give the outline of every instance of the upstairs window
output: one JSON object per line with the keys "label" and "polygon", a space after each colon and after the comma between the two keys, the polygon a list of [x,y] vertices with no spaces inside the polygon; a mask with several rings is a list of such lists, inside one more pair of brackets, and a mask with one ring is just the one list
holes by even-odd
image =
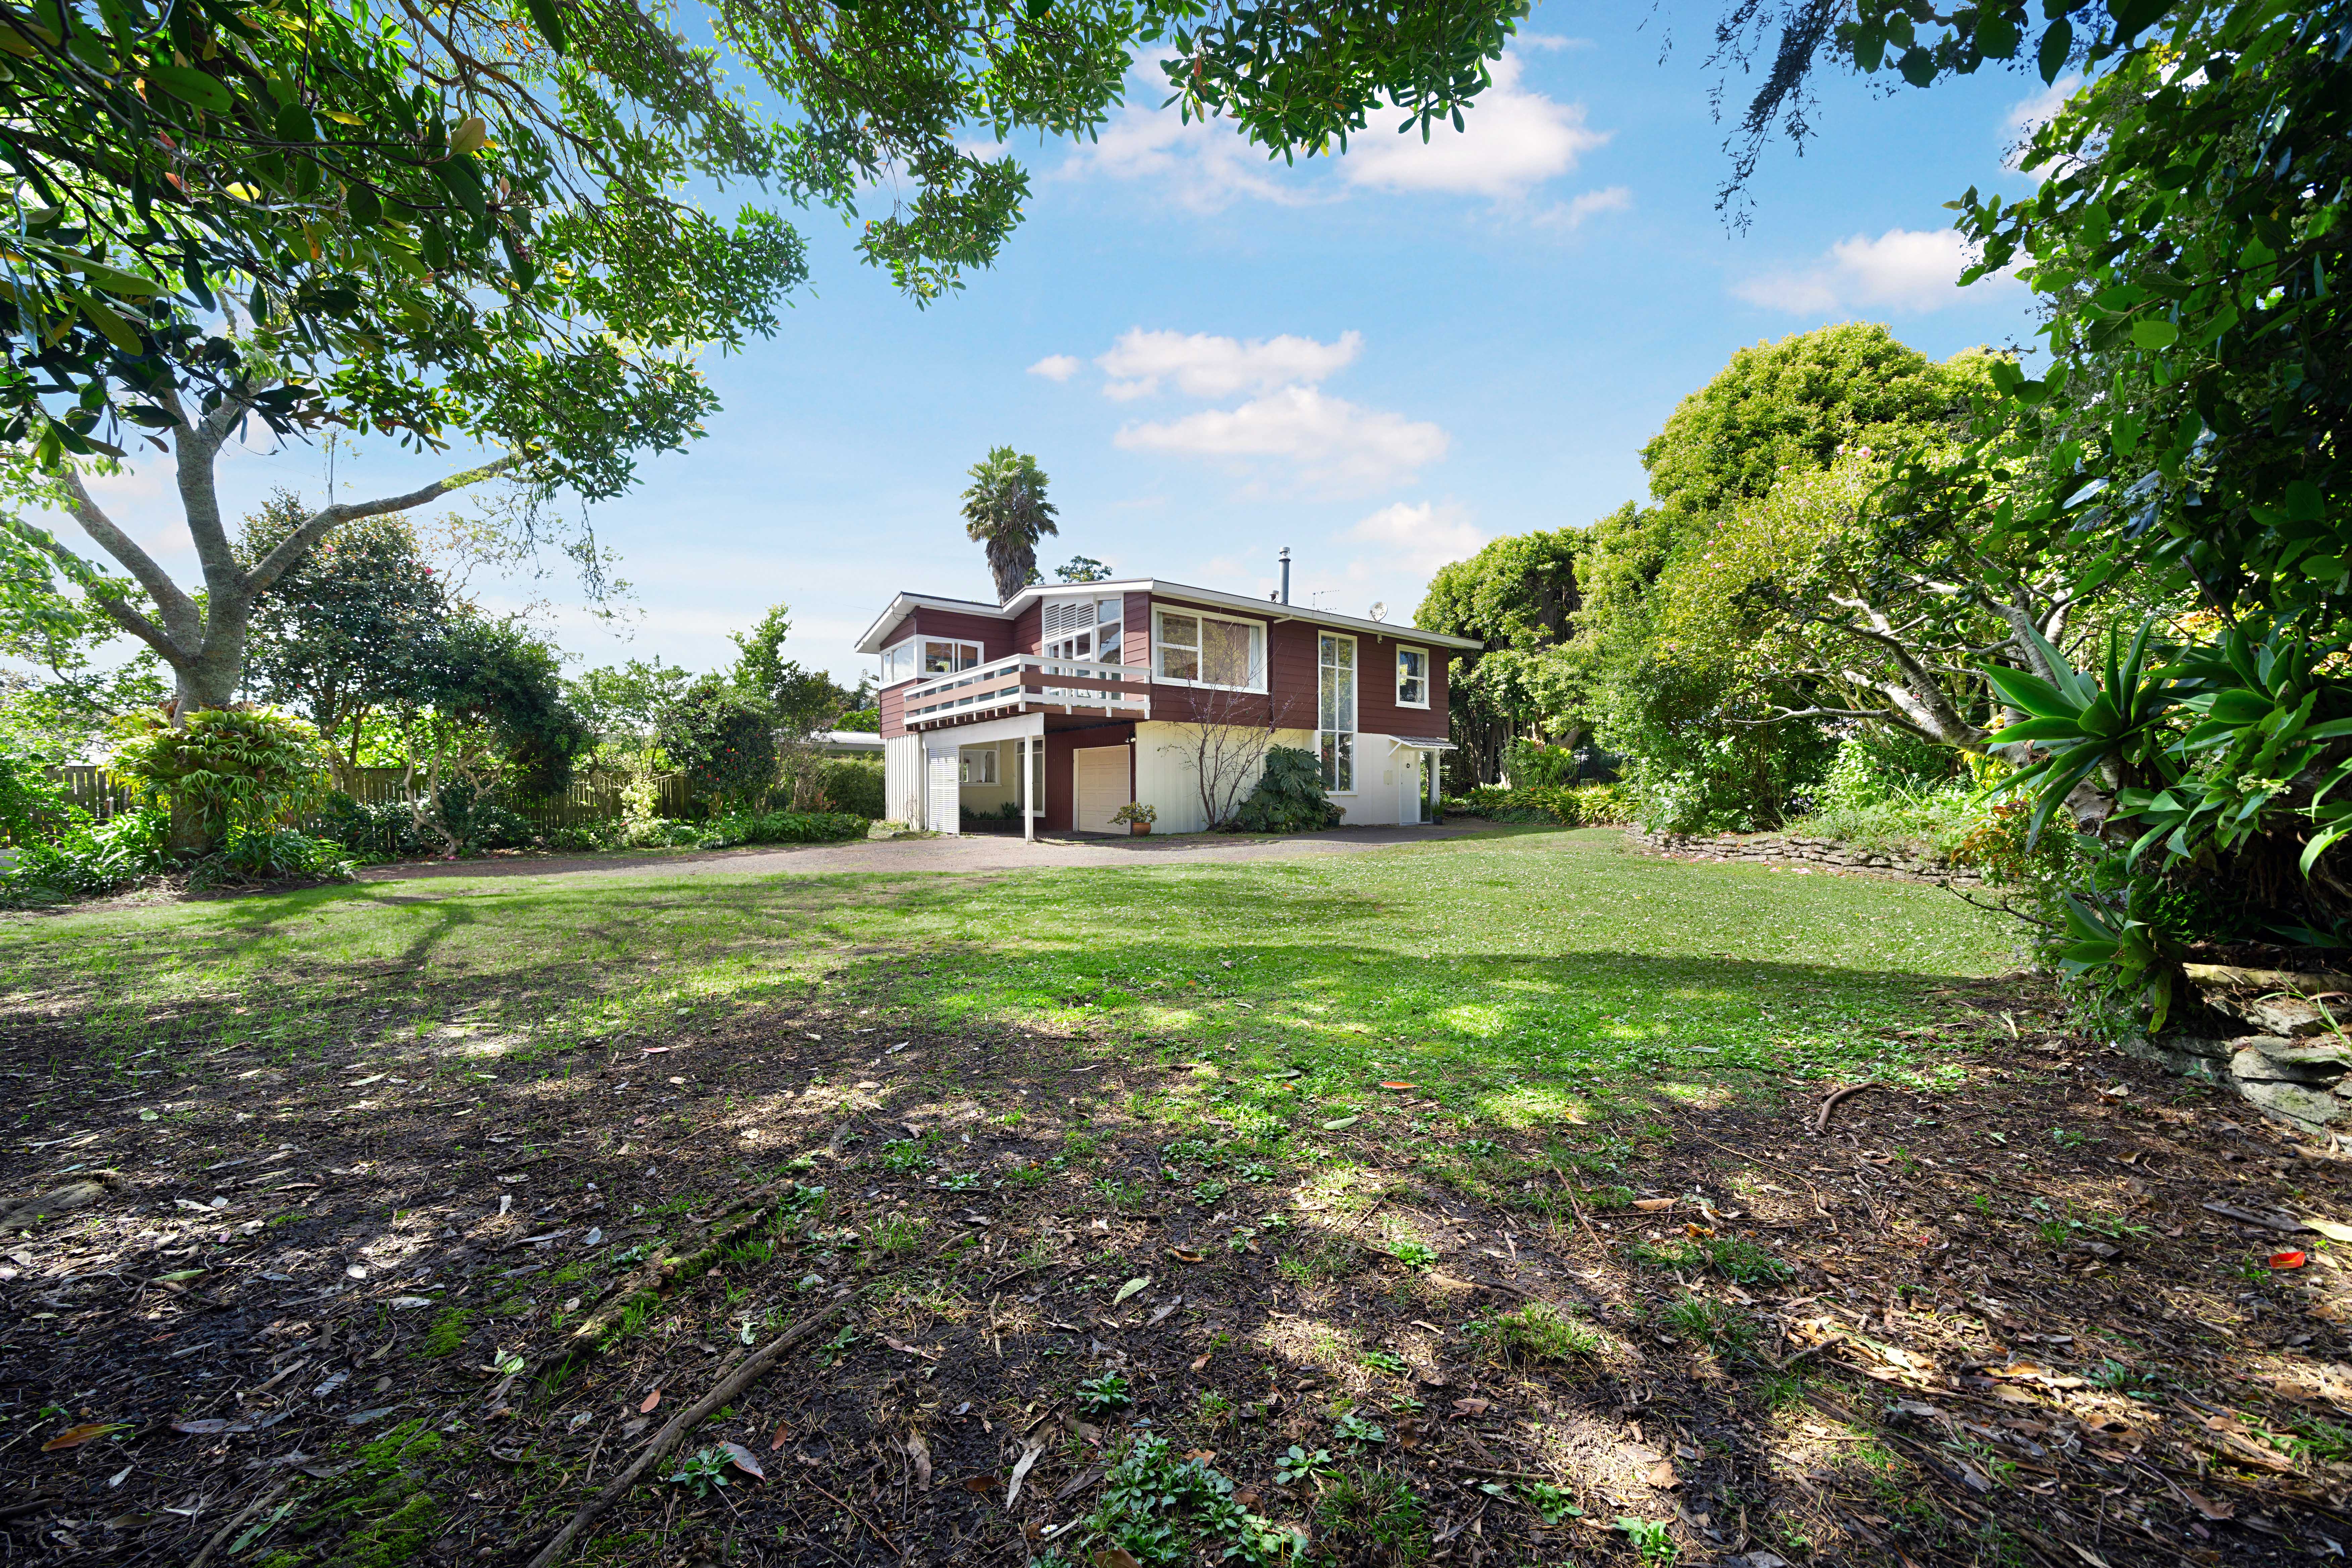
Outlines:
{"label": "upstairs window", "polygon": [[880,685],[887,687],[908,679],[950,674],[973,668],[983,662],[982,644],[950,639],[913,637],[883,651],[880,657]]}
{"label": "upstairs window", "polygon": [[1049,658],[1114,665],[1123,663],[1123,598],[1115,596],[1097,599],[1047,600],[1042,607],[1042,653]]}
{"label": "upstairs window", "polygon": [[1156,612],[1156,675],[1161,679],[1252,691],[1265,690],[1265,629],[1261,625],[1203,613],[1162,609]]}
{"label": "upstairs window", "polygon": [[1429,707],[1428,665],[1429,658],[1426,650],[1401,647],[1397,654],[1396,701],[1400,707],[1425,708]]}

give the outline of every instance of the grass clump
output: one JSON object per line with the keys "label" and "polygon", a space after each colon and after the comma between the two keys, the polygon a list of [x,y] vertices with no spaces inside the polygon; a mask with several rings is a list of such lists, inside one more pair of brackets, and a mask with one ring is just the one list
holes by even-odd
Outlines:
{"label": "grass clump", "polygon": [[1640,1244],[1629,1250],[1633,1261],[1650,1267],[1678,1271],[1715,1270],[1734,1282],[1744,1285],[1775,1282],[1793,1275],[1793,1269],[1766,1248],[1739,1237],[1694,1237],[1661,1247]]}
{"label": "grass clump", "polygon": [[1503,1313],[1475,1326],[1502,1358],[1535,1362],[1565,1362],[1600,1358],[1606,1343],[1596,1331],[1566,1316],[1549,1303],[1536,1301],[1509,1312]]}
{"label": "grass clump", "polygon": [[444,1358],[456,1353],[462,1348],[468,1335],[475,1314],[471,1309],[451,1307],[444,1310],[431,1325],[419,1353],[429,1358]]}
{"label": "grass clump", "polygon": [[1750,1342],[1752,1328],[1728,1303],[1705,1297],[1692,1295],[1672,1304],[1662,1316],[1664,1325],[1672,1331],[1719,1352],[1741,1348]]}
{"label": "grass clump", "polygon": [[1081,1526],[1076,1545],[1099,1549],[1075,1561],[1093,1561],[1121,1550],[1145,1568],[1187,1568],[1204,1561],[1223,1561],[1265,1568],[1294,1561],[1304,1552],[1305,1542],[1234,1500],[1234,1484],[1199,1458],[1178,1460],[1166,1438],[1148,1434],[1132,1441],[1107,1476],[1101,1503]]}
{"label": "grass clump", "polygon": [[1323,1486],[1317,1506],[1317,1521],[1324,1539],[1336,1547],[1342,1561],[1368,1560],[1386,1563],[1404,1564],[1424,1562],[1430,1552],[1431,1536],[1421,1500],[1398,1478],[1352,1467],[1329,1479]]}

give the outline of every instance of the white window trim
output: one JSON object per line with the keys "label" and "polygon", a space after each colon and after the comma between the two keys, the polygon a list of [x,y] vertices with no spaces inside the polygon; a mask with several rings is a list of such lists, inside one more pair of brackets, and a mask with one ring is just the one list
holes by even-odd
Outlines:
{"label": "white window trim", "polygon": [[[903,649],[907,649],[921,639],[914,635],[879,649],[877,656],[877,673],[886,672],[894,656]],[[916,673],[886,682],[877,689],[888,689],[904,683],[921,679],[919,671]]]}
{"label": "white window trim", "polygon": [[[972,668],[988,662],[984,642],[976,639],[919,633],[884,647],[877,657],[886,663],[891,655],[902,649],[912,648],[924,642],[942,641],[975,651]],[[886,684],[877,689],[889,689],[910,681],[919,681],[943,678],[942,672],[925,672],[919,668],[914,673]],[[919,650],[914,660],[919,667],[920,659]]]}
{"label": "white window trim", "polygon": [[[985,787],[1001,787],[1002,768],[1000,764],[999,747],[994,743],[984,742],[959,747],[961,784]],[[1000,779],[974,779],[970,776],[974,760],[983,756],[988,759],[987,769],[1000,774]]]}
{"label": "white window trim", "polygon": [[[1431,660],[1429,648],[1400,644],[1397,648],[1396,691],[1395,703],[1397,707],[1426,710],[1429,706]],[[1409,701],[1402,695],[1405,678],[1402,656],[1409,652],[1420,654],[1422,660],[1422,677],[1423,699],[1418,701]]]}
{"label": "white window trim", "polygon": [[[1362,700],[1362,640],[1353,634],[1318,627],[1317,633],[1316,735],[1318,762],[1322,734],[1349,734],[1360,743],[1363,732],[1360,729]],[[1320,641],[1325,637],[1348,642],[1354,649],[1348,668],[1353,678],[1353,719],[1355,726],[1344,731],[1325,731],[1320,727],[1321,674],[1323,667],[1320,655]],[[1363,766],[1360,744],[1351,746],[1350,773],[1360,773]],[[1326,794],[1334,796],[1355,796],[1362,792],[1362,781],[1358,777],[1355,786],[1345,790],[1328,789]]]}
{"label": "white window trim", "polygon": [[[1271,660],[1271,633],[1267,622],[1218,612],[1201,610],[1177,604],[1153,600],[1149,607],[1150,668],[1152,683],[1180,687],[1263,694],[1268,691],[1268,670]],[[1160,617],[1164,612],[1253,627],[1258,632],[1258,657],[1255,663],[1253,684],[1243,686],[1172,677],[1162,674]]]}

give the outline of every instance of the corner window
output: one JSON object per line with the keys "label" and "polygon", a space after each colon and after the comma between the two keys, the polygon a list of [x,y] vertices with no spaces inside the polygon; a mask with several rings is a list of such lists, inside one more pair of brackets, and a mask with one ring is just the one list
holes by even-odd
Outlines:
{"label": "corner window", "polygon": [[999,782],[999,752],[997,747],[990,746],[961,748],[961,784],[992,785]]}
{"label": "corner window", "polygon": [[1397,653],[1396,703],[1402,707],[1425,708],[1429,706],[1428,654],[1422,648],[1400,647]]}
{"label": "corner window", "polygon": [[1123,598],[1107,597],[1097,600],[1047,600],[1042,610],[1043,655],[1048,658],[1116,665],[1123,662]]}
{"label": "corner window", "polygon": [[1336,794],[1352,793],[1355,787],[1353,773],[1353,744],[1357,721],[1355,638],[1328,632],[1318,637],[1318,747],[1325,789]]}
{"label": "corner window", "polygon": [[974,668],[983,662],[982,644],[943,639],[927,638],[921,640],[922,673],[928,676],[950,674]]}
{"label": "corner window", "polygon": [[1265,690],[1265,627],[1259,624],[1197,612],[1161,609],[1155,613],[1155,675],[1161,679],[1255,691]]}

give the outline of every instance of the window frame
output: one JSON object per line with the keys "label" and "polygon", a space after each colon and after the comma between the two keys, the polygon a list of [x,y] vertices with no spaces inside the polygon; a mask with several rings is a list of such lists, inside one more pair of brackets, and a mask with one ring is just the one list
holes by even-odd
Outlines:
{"label": "window frame", "polygon": [[[1400,644],[1396,649],[1396,685],[1395,706],[1426,710],[1430,707],[1431,687],[1431,657],[1429,649],[1422,647]],[[1404,696],[1406,680],[1405,659],[1407,655],[1417,655],[1421,661],[1421,670],[1418,678],[1423,694],[1418,701],[1411,700]]]}
{"label": "window frame", "polygon": [[[1002,772],[1000,745],[995,742],[982,742],[959,746],[959,786],[976,785],[983,787],[997,787],[1000,784]],[[972,765],[976,758],[985,759],[987,778],[972,777]]]}
{"label": "window frame", "polygon": [[[1264,620],[1201,609],[1171,602],[1153,600],[1150,606],[1150,678],[1153,683],[1208,689],[1265,694],[1269,690],[1271,634],[1269,625]],[[1161,617],[1167,615],[1183,616],[1199,620],[1211,620],[1247,627],[1254,636],[1253,684],[1238,685],[1163,674],[1163,649],[1171,647],[1181,650],[1189,647],[1198,660],[1202,645],[1167,644],[1161,637]]]}
{"label": "window frame", "polygon": [[[1362,692],[1362,639],[1352,634],[1318,627],[1317,633],[1316,737],[1318,763],[1323,755],[1325,736],[1346,736],[1346,746],[1333,748],[1334,775],[1343,751],[1347,774],[1346,788],[1339,787],[1336,777],[1325,786],[1328,795],[1352,796],[1360,793],[1355,740],[1360,735]],[[1326,666],[1323,658],[1324,640],[1349,644],[1349,658],[1345,668],[1349,678],[1348,728],[1326,730],[1322,726],[1323,679],[1326,670],[1339,670],[1341,667],[1336,663]]]}

